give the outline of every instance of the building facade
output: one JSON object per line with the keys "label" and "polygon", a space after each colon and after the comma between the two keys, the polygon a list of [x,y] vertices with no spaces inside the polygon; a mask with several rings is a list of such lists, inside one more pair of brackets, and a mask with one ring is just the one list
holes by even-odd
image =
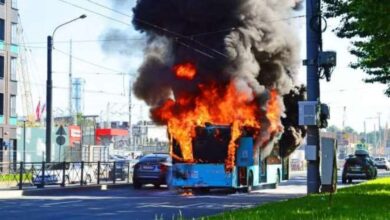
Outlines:
{"label": "building facade", "polygon": [[17,123],[16,106],[17,84],[17,80],[16,71],[18,51],[19,50],[17,41],[18,37],[18,19],[17,0],[0,0],[0,168],[1,170],[3,165],[11,161],[16,161],[17,137],[16,127]]}

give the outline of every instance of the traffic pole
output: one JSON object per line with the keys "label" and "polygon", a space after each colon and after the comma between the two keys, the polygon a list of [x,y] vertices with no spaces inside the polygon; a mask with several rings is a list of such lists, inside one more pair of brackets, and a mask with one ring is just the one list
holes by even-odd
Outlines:
{"label": "traffic pole", "polygon": [[[319,71],[318,58],[319,53],[321,46],[321,23],[320,4],[320,0],[311,0],[306,2],[306,14],[307,57],[307,101],[320,101]],[[319,165],[320,157],[319,153],[320,151],[320,142],[319,129],[317,125],[309,125],[307,131],[307,145],[311,145],[316,146],[316,160],[308,160],[307,171],[307,194],[315,193],[319,193],[320,183]]]}
{"label": "traffic pole", "polygon": [[46,162],[50,162],[51,160],[51,140],[52,120],[52,46],[53,48],[52,36],[48,36],[47,39],[47,74],[46,95]]}

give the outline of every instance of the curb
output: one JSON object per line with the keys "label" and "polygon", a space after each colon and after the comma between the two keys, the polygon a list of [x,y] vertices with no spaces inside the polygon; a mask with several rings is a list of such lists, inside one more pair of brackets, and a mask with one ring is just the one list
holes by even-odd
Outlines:
{"label": "curb", "polygon": [[0,191],[0,199],[6,199],[19,198],[23,196],[23,191],[21,190],[3,190],[5,191]]}
{"label": "curb", "polygon": [[88,191],[91,191],[102,190],[100,191],[112,189],[132,187],[132,183],[127,183],[125,184],[105,184],[97,185],[77,186],[73,186],[61,188],[45,188],[39,189],[17,190],[4,190],[0,191],[0,199],[5,199],[20,198],[24,196],[34,196],[55,195],[61,193],[67,194],[70,193],[76,193]]}

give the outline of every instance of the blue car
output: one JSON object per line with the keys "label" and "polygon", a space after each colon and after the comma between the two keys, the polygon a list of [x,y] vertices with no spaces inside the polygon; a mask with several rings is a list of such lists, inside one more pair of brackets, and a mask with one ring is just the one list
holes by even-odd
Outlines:
{"label": "blue car", "polygon": [[158,153],[153,154],[149,154],[143,157],[134,165],[133,176],[133,188],[137,189],[141,188],[145,184],[153,184],[155,188],[159,188],[162,184],[168,184],[168,180],[170,169],[171,171],[172,163],[171,157],[168,154]]}

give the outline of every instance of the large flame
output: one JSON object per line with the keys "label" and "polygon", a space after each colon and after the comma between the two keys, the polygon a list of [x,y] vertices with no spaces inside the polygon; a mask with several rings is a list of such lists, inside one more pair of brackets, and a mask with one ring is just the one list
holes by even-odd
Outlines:
{"label": "large flame", "polygon": [[186,62],[188,63],[183,63],[175,65],[173,68],[173,70],[175,74],[178,78],[184,79],[191,80],[195,77],[196,73],[196,68],[194,64],[190,62]]}
{"label": "large flame", "polygon": [[[153,111],[153,116],[167,124],[169,133],[172,139],[174,139],[179,143],[182,154],[181,160],[188,163],[196,162],[193,155],[192,140],[195,135],[195,128],[198,126],[205,126],[205,123],[209,123],[221,125],[230,125],[231,129],[231,138],[228,148],[228,155],[225,161],[226,169],[231,170],[234,165],[236,149],[237,147],[236,140],[241,136],[243,126],[248,126],[258,130],[261,128],[260,117],[265,117],[260,115],[260,106],[252,94],[238,90],[234,81],[232,81],[227,85],[222,86],[215,83],[203,84],[198,85],[199,92],[195,95],[191,93],[177,95],[176,100],[171,99],[167,100],[164,104]],[[277,99],[277,94],[276,90],[271,90],[267,108],[266,117],[270,120],[270,125],[268,131],[271,132],[278,130],[280,125],[280,108]],[[172,156],[178,158],[177,154]],[[171,147],[171,154],[172,154],[172,145]]]}

